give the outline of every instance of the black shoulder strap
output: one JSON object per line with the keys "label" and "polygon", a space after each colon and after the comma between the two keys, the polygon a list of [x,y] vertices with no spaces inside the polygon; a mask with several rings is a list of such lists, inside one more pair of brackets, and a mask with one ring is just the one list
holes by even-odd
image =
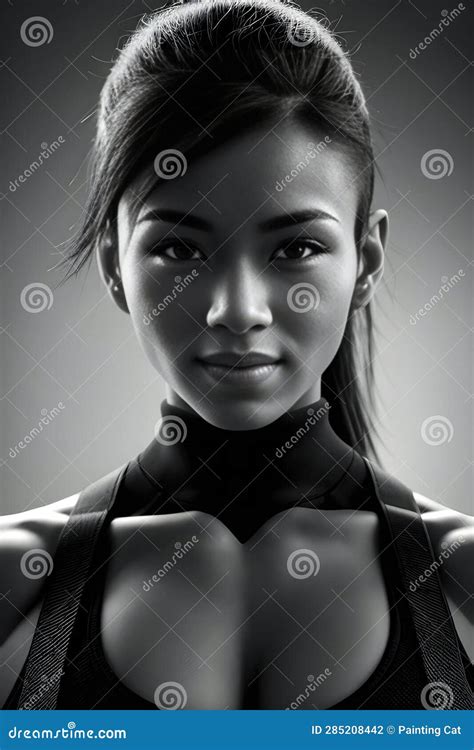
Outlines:
{"label": "black shoulder strap", "polygon": [[24,679],[17,709],[55,709],[58,702],[59,690],[69,644],[84,587],[91,573],[90,569],[98,535],[115,500],[118,488],[127,468],[127,463],[94,482],[81,492],[75,507],[63,529],[54,558],[53,570],[45,585],[44,598],[38,621],[24,668]]}
{"label": "black shoulder strap", "polygon": [[[398,480],[384,471],[375,463],[364,457],[374,485],[375,495],[387,520],[406,598],[408,602],[426,674],[427,682],[423,689],[424,698],[421,702],[426,708],[473,709],[472,692],[466,677],[458,644],[457,636],[451,613],[440,580],[430,539],[412,491]],[[440,707],[436,705],[436,697],[442,699]]]}
{"label": "black shoulder strap", "polygon": [[[24,670],[24,682],[18,705],[18,709],[55,709],[68,647],[84,586],[90,574],[90,568],[97,538],[116,497],[118,488],[127,468],[127,464],[98,480],[82,491],[75,508],[63,530],[54,559],[54,568],[46,584],[44,600]],[[447,691],[448,709],[469,709],[473,707],[472,694],[464,672],[453,622],[437,571],[431,567],[435,559],[429,538],[412,492],[398,480],[382,471],[376,464],[364,458],[373,481],[375,496],[387,520],[413,620],[427,677],[427,694],[432,686],[434,693],[443,685]],[[426,570],[433,571],[420,586],[413,585]]]}

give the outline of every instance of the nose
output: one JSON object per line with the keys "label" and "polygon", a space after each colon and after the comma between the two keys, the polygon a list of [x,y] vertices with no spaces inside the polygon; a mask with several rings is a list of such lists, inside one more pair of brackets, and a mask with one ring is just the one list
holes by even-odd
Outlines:
{"label": "nose", "polygon": [[257,270],[252,268],[250,263],[241,260],[239,263],[234,263],[229,266],[220,274],[215,270],[217,278],[213,292],[213,299],[207,315],[207,324],[211,327],[223,325],[235,334],[242,334],[257,326],[269,327],[272,322],[272,314],[267,302],[268,288],[266,291],[261,274]]}

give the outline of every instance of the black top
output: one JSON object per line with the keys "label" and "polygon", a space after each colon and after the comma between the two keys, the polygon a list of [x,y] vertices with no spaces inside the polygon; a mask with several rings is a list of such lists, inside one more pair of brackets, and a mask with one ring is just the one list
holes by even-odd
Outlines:
{"label": "black top", "polygon": [[[426,677],[410,611],[393,549],[391,531],[375,497],[373,484],[363,458],[336,435],[330,424],[330,408],[322,397],[310,406],[293,410],[261,429],[238,432],[218,429],[197,415],[163,401],[161,405],[161,416],[150,444],[128,465],[107,520],[120,516],[174,513],[186,510],[201,510],[217,517],[244,543],[268,518],[290,507],[367,510],[376,512],[380,519],[381,564],[387,588],[390,610],[390,631],[387,645],[379,666],[356,692],[331,708],[341,709],[421,709],[420,695],[426,684]],[[157,709],[156,705],[138,696],[123,685],[109,667],[101,646],[100,613],[103,594],[105,563],[110,554],[105,525],[94,551],[93,574],[86,583],[67,656],[68,664],[61,682],[58,709]],[[258,696],[249,689],[243,708],[258,708]],[[7,705],[13,707],[21,686],[21,675]],[[470,661],[459,641],[466,670]]]}

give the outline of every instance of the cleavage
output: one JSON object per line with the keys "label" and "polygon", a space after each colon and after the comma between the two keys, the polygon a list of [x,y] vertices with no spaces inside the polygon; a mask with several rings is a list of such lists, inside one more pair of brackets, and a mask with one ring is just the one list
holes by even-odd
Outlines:
{"label": "cleavage", "polygon": [[[186,708],[224,709],[241,707],[249,690],[255,696],[256,708],[287,708],[298,695],[309,694],[300,708],[328,708],[352,694],[373,673],[387,645],[389,629],[388,601],[378,554],[378,517],[370,511],[323,511],[306,508],[292,508],[272,516],[243,544],[215,516],[197,511],[158,516],[116,518],[111,525],[112,556],[108,564],[101,620],[103,649],[111,669],[127,687],[153,703],[167,684],[180,685],[186,697]],[[318,680],[317,690],[308,689],[311,676]]]}

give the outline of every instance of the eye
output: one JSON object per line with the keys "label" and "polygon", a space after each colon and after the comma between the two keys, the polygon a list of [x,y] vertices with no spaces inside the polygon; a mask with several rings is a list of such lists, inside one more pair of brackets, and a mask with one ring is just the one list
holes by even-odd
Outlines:
{"label": "eye", "polygon": [[150,254],[162,256],[168,259],[180,261],[199,260],[198,255],[200,251],[185,243],[177,240],[170,240],[170,241],[159,243],[151,249]]}
{"label": "eye", "polygon": [[[309,259],[318,255],[330,252],[329,248],[324,244],[311,240],[297,240],[299,239],[290,241],[284,246],[278,250],[275,256],[281,259],[286,260],[301,261]],[[282,253],[287,253],[287,257],[282,256],[277,254]]]}

